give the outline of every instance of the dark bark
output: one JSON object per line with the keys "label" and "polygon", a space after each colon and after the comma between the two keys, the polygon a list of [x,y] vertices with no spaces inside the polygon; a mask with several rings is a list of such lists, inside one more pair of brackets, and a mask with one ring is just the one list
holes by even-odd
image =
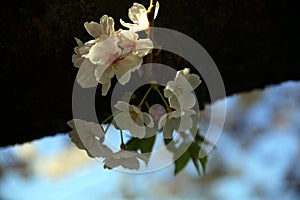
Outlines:
{"label": "dark bark", "polygon": [[[0,20],[1,34],[1,77],[4,87],[3,99],[9,99],[2,105],[7,112],[3,113],[5,119],[2,125],[2,131],[0,135],[0,146],[26,142],[46,136],[68,131],[66,122],[72,118],[72,89],[77,70],[72,64],[71,57],[75,44],[74,37],[78,37],[85,41],[91,39],[85,31],[82,24],[86,21],[97,21],[104,14],[110,15],[116,20],[122,18],[128,22],[127,11],[134,1],[88,0],[42,0],[29,0],[25,1],[1,1],[1,16]],[[162,0],[160,4],[160,10],[155,25],[176,30],[186,34],[198,41],[208,52],[214,60],[222,75],[225,85],[227,95],[243,92],[290,80],[300,80],[299,55],[298,55],[300,43],[299,37],[300,33],[298,29],[300,16],[299,7],[297,1],[237,0],[223,1],[225,0],[196,1]],[[203,97],[203,103],[210,101],[205,90],[198,90],[198,96]],[[12,110],[5,105],[10,102],[14,102],[16,107],[12,118]],[[100,100],[102,104],[107,105],[108,97]],[[100,118],[107,115],[109,111],[105,110]],[[145,5],[150,2],[144,0],[139,2]],[[118,23],[116,29],[120,28]]]}

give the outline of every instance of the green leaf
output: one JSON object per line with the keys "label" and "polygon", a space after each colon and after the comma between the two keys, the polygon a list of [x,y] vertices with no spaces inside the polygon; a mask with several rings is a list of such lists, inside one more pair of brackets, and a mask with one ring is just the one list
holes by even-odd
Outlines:
{"label": "green leaf", "polygon": [[175,168],[174,175],[177,175],[187,164],[190,159],[190,155],[188,151],[186,151],[175,161],[174,165],[175,163]]}
{"label": "green leaf", "polygon": [[189,148],[188,150],[191,158],[193,162],[198,173],[198,175],[201,175],[200,171],[199,162],[199,155],[200,147],[196,144],[198,143],[193,142]]}
{"label": "green leaf", "polygon": [[[126,146],[126,150],[136,151],[141,150],[141,152],[145,154],[145,156],[150,157],[153,147],[155,142],[156,136],[154,133],[157,131],[154,129],[147,128],[147,135],[151,137],[143,138],[144,139],[133,138],[127,142]],[[153,136],[150,136],[151,135]]]}
{"label": "green leaf", "polygon": [[[202,158],[199,158],[201,164],[204,174],[206,173],[206,169],[207,159],[207,155],[205,151],[204,153],[206,154],[206,156]],[[200,150],[203,151],[205,150]]]}
{"label": "green leaf", "polygon": [[142,139],[140,147],[142,153],[151,153],[155,142],[156,136],[153,136],[148,138]]}
{"label": "green leaf", "polygon": [[136,151],[138,150],[140,145],[139,142],[140,144],[140,139],[136,138],[133,138],[129,140],[126,144],[126,150],[132,151]]}

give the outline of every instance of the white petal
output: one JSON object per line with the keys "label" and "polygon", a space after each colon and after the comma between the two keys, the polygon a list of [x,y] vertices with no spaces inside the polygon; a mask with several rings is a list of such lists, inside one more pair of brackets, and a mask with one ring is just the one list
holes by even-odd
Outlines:
{"label": "white petal", "polygon": [[184,112],[180,110],[176,110],[174,111],[169,113],[169,118],[180,118],[184,113]]}
{"label": "white petal", "polygon": [[181,75],[188,76],[190,73],[190,69],[188,68],[185,68],[179,72],[183,74]]}
{"label": "white petal", "polygon": [[117,152],[112,155],[112,157],[117,159],[126,158],[130,158],[135,157],[136,153],[132,151],[122,150],[121,150]]}
{"label": "white petal", "polygon": [[124,48],[128,42],[136,42],[138,39],[138,34],[135,33],[135,32],[127,30],[122,30],[119,35],[119,40],[120,38],[119,45],[122,46]]}
{"label": "white petal", "polygon": [[165,87],[164,91],[164,95],[167,99],[168,98],[174,95],[174,93],[170,90],[169,86],[167,84],[168,87]]}
{"label": "white petal", "polygon": [[140,115],[141,115],[142,118],[142,113],[139,108],[133,105],[130,105],[129,110],[129,112],[134,112]]}
{"label": "white petal", "polygon": [[158,128],[159,130],[163,127],[166,122],[168,115],[168,113],[164,114],[164,115],[160,117],[158,124]]}
{"label": "white petal", "polygon": [[101,89],[102,93],[102,96],[106,96],[109,90],[111,85],[111,81],[110,80],[106,82],[107,83],[102,84],[102,91]]}
{"label": "white petal", "polygon": [[180,73],[177,73],[176,77],[175,77],[174,81],[178,87],[182,88],[183,90],[183,92],[189,92],[193,91],[193,88],[188,81],[188,79]]}
{"label": "white petal", "polygon": [[120,113],[119,113],[114,116],[114,120],[118,127],[123,130],[127,130],[131,127],[130,126],[134,125],[134,123],[130,116],[129,112],[122,112]]}
{"label": "white petal", "polygon": [[130,80],[130,76],[132,69],[136,69],[140,67],[143,61],[141,57],[135,56],[131,54],[126,54],[121,60],[114,64],[117,69],[116,71],[116,75],[119,82],[124,85],[125,84]]}
{"label": "white petal", "polygon": [[68,122],[68,125],[74,129],[69,135],[71,139],[72,142],[75,143],[78,148],[86,150],[89,156],[92,157],[96,157],[106,155],[108,155],[111,151],[98,140],[94,137],[101,138],[104,136],[104,132],[101,126],[100,125],[93,122],[87,122],[83,120],[79,119],[75,119],[73,120]]}
{"label": "white petal", "polygon": [[136,157],[139,158],[139,159],[145,161],[143,162],[148,162],[149,160],[149,158],[143,154],[136,153]]}
{"label": "white petal", "polygon": [[75,37],[75,40],[77,44],[79,47],[83,46],[83,42],[79,39]]}
{"label": "white petal", "polygon": [[119,35],[119,43],[118,41],[119,46],[123,48],[123,54],[126,54],[131,52],[136,49],[136,47],[138,39],[138,34],[134,33],[136,32],[126,30],[122,30]]}
{"label": "white petal", "polygon": [[129,82],[129,81],[131,77],[131,70],[130,66],[127,65],[119,67],[116,71],[116,75],[117,79],[120,84],[124,85]]}
{"label": "white petal", "polygon": [[170,97],[169,99],[170,107],[171,107],[175,109],[179,109],[184,110],[192,108],[195,104],[196,103],[196,99],[192,92],[188,92],[181,95],[175,95]]}
{"label": "white petal", "polygon": [[201,84],[201,81],[198,75],[194,74],[192,74],[188,76],[187,79],[190,84],[194,90],[195,89]]}
{"label": "white petal", "polygon": [[135,29],[138,25],[136,24],[127,23],[125,22],[121,19],[120,20],[121,25],[125,27],[130,29],[131,30]]}
{"label": "white petal", "polygon": [[135,49],[134,54],[139,56],[142,57],[150,53],[153,48],[154,48],[152,40],[151,41],[148,37],[147,39],[139,39],[137,42],[136,51]]}
{"label": "white petal", "polygon": [[76,130],[74,130],[69,133],[69,137],[74,144],[75,144],[77,148],[82,149],[86,149],[81,140],[79,137],[79,136]]}
{"label": "white petal", "polygon": [[67,124],[70,128],[75,129],[75,123],[73,118],[71,121],[70,119],[67,123]]}
{"label": "white petal", "polygon": [[157,1],[155,6],[154,19],[156,19],[159,9],[159,5],[160,6],[158,1]]}
{"label": "white petal", "polygon": [[131,20],[133,22],[136,24],[138,24],[141,20],[142,17],[146,15],[147,17],[147,11],[145,7],[141,4],[137,3],[134,3],[132,7],[129,9],[128,16]]}
{"label": "white petal", "polygon": [[97,38],[101,36],[101,30],[102,32],[100,25],[97,23],[93,21],[92,22],[88,23],[90,22],[85,22],[84,25],[85,28],[89,34],[95,38]]}
{"label": "white petal", "polygon": [[93,64],[100,64],[106,66],[110,65],[110,64],[118,58],[121,53],[121,50],[117,45],[113,39],[114,38],[109,38],[101,42],[99,42],[93,46],[91,48],[88,54],[88,57]]}
{"label": "white petal", "polygon": [[101,17],[100,22],[102,34],[104,34],[110,36],[115,32],[114,25],[114,21],[112,17],[107,17],[109,16],[105,15]]}
{"label": "white petal", "polygon": [[190,92],[186,93],[183,94],[183,95],[178,98],[178,100],[180,104],[181,110],[186,110],[192,108],[196,103],[196,99],[194,94]]}
{"label": "white petal", "polygon": [[72,57],[72,61],[74,65],[74,67],[75,67],[79,68],[83,62],[84,60],[84,58],[79,55],[75,54],[73,54]]}
{"label": "white petal", "polygon": [[101,125],[99,124],[97,124],[93,122],[88,122],[87,125],[89,128],[89,129],[93,135],[98,137],[100,140],[103,136],[104,138],[104,131]]}
{"label": "white petal", "polygon": [[118,101],[114,106],[116,108],[121,111],[129,112],[129,107],[131,105],[126,102],[122,101]]}
{"label": "white petal", "polygon": [[94,73],[96,66],[91,63],[88,59],[84,59],[83,63],[82,64],[79,69],[76,79],[77,79],[77,81],[82,88],[87,88],[96,86],[98,83],[94,74]]}
{"label": "white petal", "polygon": [[115,73],[115,69],[111,66],[105,66],[98,64],[95,70],[95,76],[98,82],[102,84],[103,84],[111,80]]}
{"label": "white petal", "polygon": [[169,119],[168,118],[163,128],[163,130],[164,138],[169,139],[171,139],[173,135],[173,133],[175,129],[176,127],[177,129],[177,120],[173,118]]}
{"label": "white petal", "polygon": [[138,158],[130,158],[126,160],[121,163],[121,166],[128,169],[133,169],[138,170],[140,165],[137,159]]}
{"label": "white petal", "polygon": [[[193,110],[184,110],[184,115],[189,116],[194,115],[197,113]],[[199,114],[200,116],[200,113]]]}
{"label": "white petal", "polygon": [[78,49],[79,56],[80,55],[82,56],[88,53],[91,47],[89,46],[84,45],[82,46]]}
{"label": "white petal", "polygon": [[192,118],[189,116],[182,116],[181,119],[179,126],[178,131],[185,131],[192,128],[193,124]]}
{"label": "white petal", "polygon": [[136,137],[140,139],[144,138],[146,134],[146,128],[143,126],[144,127],[140,126],[136,125],[138,124],[134,124],[134,125],[129,128],[131,129],[128,129],[133,137]]}
{"label": "white petal", "polygon": [[143,126],[139,126],[131,117],[129,112],[122,112],[118,114],[117,113],[114,117],[114,120],[118,127],[123,130],[129,130],[130,134],[134,137],[143,138],[146,134],[146,128]]}
{"label": "white petal", "polygon": [[141,114],[143,114],[144,122],[148,127],[154,127],[154,122],[152,118],[148,113],[144,112]]}
{"label": "white petal", "polygon": [[112,152],[107,146],[102,144],[102,143],[95,139],[92,139],[92,138],[84,142],[85,146],[86,146],[86,150],[87,150],[90,157],[107,157],[111,156]]}
{"label": "white petal", "polygon": [[170,102],[170,107],[172,107],[172,108],[180,110],[180,104],[178,100],[175,95],[172,95],[172,96],[168,98],[169,104]]}
{"label": "white petal", "polygon": [[104,162],[106,166],[110,168],[114,168],[120,165],[120,160],[116,159],[112,157],[109,157],[105,159]]}

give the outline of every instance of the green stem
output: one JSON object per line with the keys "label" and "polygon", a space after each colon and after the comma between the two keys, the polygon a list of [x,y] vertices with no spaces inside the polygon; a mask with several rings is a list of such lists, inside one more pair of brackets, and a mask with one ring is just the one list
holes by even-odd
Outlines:
{"label": "green stem", "polygon": [[107,122],[112,118],[113,118],[113,115],[108,116],[106,119],[103,120],[101,124],[105,124]]}
{"label": "green stem", "polygon": [[167,109],[169,110],[169,105],[166,101],[164,97],[160,91],[158,87],[154,89],[158,92],[158,93],[163,101]]}
{"label": "green stem", "polygon": [[124,145],[124,140],[122,130],[120,130],[121,141],[121,145]]}
{"label": "green stem", "polygon": [[121,141],[121,145],[120,146],[121,150],[126,150],[126,146],[124,142],[122,130],[120,130]]}
{"label": "green stem", "polygon": [[111,124],[112,123],[109,123],[104,132],[106,134]]}
{"label": "green stem", "polygon": [[147,108],[148,112],[149,111],[150,107],[148,102],[146,100],[145,104]]}
{"label": "green stem", "polygon": [[138,106],[140,109],[145,100],[148,95],[152,89],[152,87],[150,87],[147,91],[143,98],[139,104]]}

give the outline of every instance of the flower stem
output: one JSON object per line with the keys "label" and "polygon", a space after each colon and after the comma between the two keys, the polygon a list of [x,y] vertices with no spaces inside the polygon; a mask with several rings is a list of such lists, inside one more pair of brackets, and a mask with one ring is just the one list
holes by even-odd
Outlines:
{"label": "flower stem", "polygon": [[120,130],[121,142],[121,144],[124,144],[124,142],[122,130]]}
{"label": "flower stem", "polygon": [[140,109],[145,100],[148,95],[152,89],[152,87],[150,87],[145,94],[143,98],[139,104],[138,106]]}
{"label": "flower stem", "polygon": [[111,124],[112,123],[109,123],[106,128],[104,132],[106,134]]}
{"label": "flower stem", "polygon": [[120,130],[121,142],[120,148],[123,150],[126,150],[126,146],[124,142],[122,130]]}
{"label": "flower stem", "polygon": [[108,116],[106,119],[103,120],[101,124],[105,124],[107,122],[112,118],[113,118],[113,115]]}
{"label": "flower stem", "polygon": [[153,88],[156,90],[163,101],[168,111],[170,110],[170,106],[169,105],[166,101],[164,97],[160,91],[158,87]]}

